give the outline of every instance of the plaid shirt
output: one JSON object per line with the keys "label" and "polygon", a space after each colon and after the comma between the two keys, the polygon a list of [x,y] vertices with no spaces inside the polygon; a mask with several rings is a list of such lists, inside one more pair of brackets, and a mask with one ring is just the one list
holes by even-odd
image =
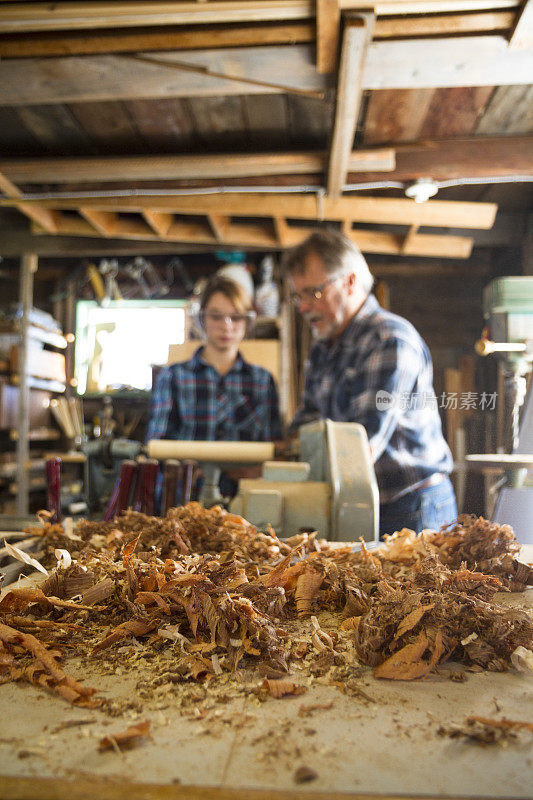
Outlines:
{"label": "plaid shirt", "polygon": [[381,308],[374,296],[370,295],[348,326],[336,341],[319,340],[312,347],[307,367],[303,403],[291,424],[293,430],[307,422],[318,419],[361,423],[367,431],[374,461],[381,503],[388,503],[411,490],[434,473],[449,473],[453,465],[451,453],[443,437],[437,402],[432,385],[433,373],[430,353],[422,338],[408,321]]}
{"label": "plaid shirt", "polygon": [[282,434],[277,391],[271,374],[263,368],[247,363],[239,353],[235,363],[226,376],[221,376],[214,367],[203,360],[201,346],[190,360],[172,365],[162,370],[156,381],[152,396],[151,408],[146,440],[157,439],[247,441],[264,441],[281,439]]}

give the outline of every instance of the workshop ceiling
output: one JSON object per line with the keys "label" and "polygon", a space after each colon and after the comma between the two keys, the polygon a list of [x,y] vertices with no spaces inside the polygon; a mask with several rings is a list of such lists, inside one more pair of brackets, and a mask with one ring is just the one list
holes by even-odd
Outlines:
{"label": "workshop ceiling", "polygon": [[[497,213],[524,215],[533,200],[533,2],[512,0],[316,0],[209,0],[205,2],[75,2],[31,3],[15,0],[0,4],[0,205],[14,207],[32,223],[26,247],[41,233],[58,236],[225,247],[282,248],[296,243],[321,221],[336,223],[367,252],[402,256],[469,257],[478,232],[491,230]],[[405,187],[426,177],[436,182],[437,197],[421,204],[405,197]],[[519,243],[521,225],[508,225],[508,241]]]}

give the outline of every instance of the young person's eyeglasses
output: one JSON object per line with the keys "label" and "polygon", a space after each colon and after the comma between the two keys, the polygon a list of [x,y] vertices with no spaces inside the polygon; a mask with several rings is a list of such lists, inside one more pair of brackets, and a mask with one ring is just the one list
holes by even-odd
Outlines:
{"label": "young person's eyeglasses", "polygon": [[242,313],[224,314],[220,312],[209,311],[207,312],[203,312],[201,316],[203,322],[209,321],[211,323],[215,325],[220,325],[225,324],[229,321],[234,327],[243,324],[252,324],[256,316],[254,312]]}
{"label": "young person's eyeglasses", "polygon": [[310,303],[320,300],[323,297],[325,288],[335,281],[342,277],[342,275],[337,274],[330,276],[330,277],[320,285],[312,287],[307,287],[301,290],[301,292],[291,292],[290,299],[294,305],[298,305],[304,301]]}

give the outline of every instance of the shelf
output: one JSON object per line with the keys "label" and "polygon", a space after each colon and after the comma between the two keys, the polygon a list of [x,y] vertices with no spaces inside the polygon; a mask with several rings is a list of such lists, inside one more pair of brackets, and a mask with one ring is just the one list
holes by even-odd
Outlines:
{"label": "shelf", "polygon": [[[0,478],[9,479],[15,477],[17,468],[16,462],[13,462],[0,465]],[[25,466],[28,471],[44,470],[45,466],[45,459],[33,459]]]}
{"label": "shelf", "polygon": [[[66,385],[62,382],[50,379],[40,378],[36,378],[32,376],[27,376],[27,384],[29,388],[38,389],[56,393],[64,393],[66,389]],[[11,375],[11,384],[17,386],[19,383],[19,376],[15,375]]]}
{"label": "shelf", "polygon": [[[47,428],[33,429],[29,433],[29,441],[53,441],[61,439],[61,433],[56,430]],[[10,441],[18,441],[18,429],[11,429],[9,435]]]}
{"label": "shelf", "polygon": [[45,330],[32,325],[30,325],[28,331],[28,337],[30,338],[60,349],[65,349],[68,344],[67,339],[60,333]]}
{"label": "shelf", "polygon": [[[63,350],[67,347],[68,343],[67,339],[59,332],[45,330],[34,325],[28,326],[28,338]],[[7,340],[15,344],[19,343],[20,333],[16,326],[9,329],[0,329],[0,340]]]}

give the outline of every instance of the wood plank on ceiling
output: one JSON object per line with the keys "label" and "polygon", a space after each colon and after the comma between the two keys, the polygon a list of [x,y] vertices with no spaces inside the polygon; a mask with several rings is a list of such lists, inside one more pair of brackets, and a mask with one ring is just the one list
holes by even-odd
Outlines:
{"label": "wood plank on ceiling", "polygon": [[[11,179],[19,183],[43,182],[48,183],[130,181],[179,178],[188,179],[218,177],[222,178],[252,176],[319,173],[325,168],[326,151],[305,151],[301,152],[285,152],[233,154],[221,152],[217,154],[142,156],[116,156],[81,158],[46,158],[8,160],[0,159],[0,168]],[[349,164],[351,170],[364,170],[373,169],[387,171],[394,169],[395,161],[393,148],[377,148],[370,150],[362,150],[351,154]]]}
{"label": "wood plank on ceiling", "polygon": [[[313,47],[307,45],[295,45],[158,53],[158,62],[167,61],[172,67],[138,61],[126,55],[7,60],[0,63],[0,104],[13,105],[99,101],[110,99],[123,99],[251,94],[287,91],[322,93],[329,87],[327,76],[321,76],[315,71]],[[533,83],[533,50],[509,50],[504,36],[488,36],[372,42],[369,48],[362,81],[363,89],[440,88],[466,86],[521,85]],[[203,68],[240,79],[223,79],[202,73]],[[185,71],[175,69],[176,64],[185,64]],[[188,71],[189,65],[201,71]],[[246,83],[247,78],[257,83]]]}
{"label": "wood plank on ceiling", "polygon": [[[165,240],[193,244],[222,244],[228,246],[270,248],[279,246],[278,229],[267,222],[257,223],[231,223],[223,228],[224,239],[221,243],[213,233],[212,225],[204,225],[196,221],[174,220],[165,234]],[[474,240],[470,237],[444,236],[419,234],[409,247],[409,256],[453,258],[469,258]],[[358,229],[347,233],[363,252],[393,255],[403,255],[403,237],[396,234]],[[84,219],[58,215],[56,217],[56,227],[59,235],[75,235],[93,237],[100,237],[104,229],[101,225],[92,223]],[[109,236],[141,240],[161,239],[159,235],[139,221],[116,218],[113,227],[113,233]],[[295,246],[317,228],[307,226],[301,227],[286,226],[284,246]]]}
{"label": "wood plank on ceiling", "polygon": [[486,109],[477,126],[475,133],[489,135],[516,135],[533,133],[533,86],[508,86],[497,88],[489,102]]}
{"label": "wood plank on ceiling", "polygon": [[[328,86],[327,78],[316,73],[313,61],[313,48],[308,45],[274,46],[166,53],[158,53],[157,60],[169,63],[170,67],[144,62],[128,55],[116,55],[35,59],[15,59],[0,63],[0,104],[11,105],[56,102],[84,102],[125,99],[175,97],[224,96],[240,94],[271,94],[277,91],[270,86],[260,85],[264,81],[298,91],[323,92]],[[224,79],[203,73],[204,69],[215,73],[228,75],[240,80]],[[183,70],[174,69],[177,63],[185,65]],[[198,72],[190,71],[188,67],[198,68]]]}
{"label": "wood plank on ceiling", "polygon": [[45,149],[62,153],[68,155],[94,153],[95,149],[89,137],[84,129],[77,121],[67,106],[60,104],[42,106],[38,105],[19,107],[17,113],[24,126]]}
{"label": "wood plank on ceiling", "polygon": [[40,225],[48,233],[57,233],[57,215],[55,211],[42,207],[38,204],[34,203],[26,203],[17,199],[22,196],[20,190],[8,179],[0,172],[0,191],[7,197],[12,199],[13,205],[32,220]]}
{"label": "wood plank on ceiling", "polygon": [[[215,194],[157,195],[151,196],[147,193],[137,196],[107,194],[101,197],[77,194],[75,199],[56,198],[38,201],[43,208],[72,209],[83,207],[126,212],[141,212],[146,209],[193,215],[205,215],[216,213],[235,216],[258,217],[283,216],[288,219],[337,220],[347,219],[354,222],[399,225],[440,226],[452,226],[460,228],[491,228],[498,206],[490,204],[434,200],[418,204],[406,198],[386,198],[347,196],[335,199],[308,193],[283,194],[275,193],[257,193],[221,192]],[[0,198],[0,205],[9,206],[14,205],[13,201]],[[23,201],[32,203],[26,194]]]}
{"label": "wood plank on ceiling", "polygon": [[295,95],[285,97],[286,100],[289,138],[294,147],[325,148],[331,126],[333,114],[333,102],[319,100]]}
{"label": "wood plank on ceiling", "polygon": [[374,15],[368,14],[360,17],[350,16],[345,20],[342,43],[336,98],[335,116],[328,163],[327,191],[330,196],[335,197],[341,195],[346,179],[349,157],[353,147],[355,131],[363,92],[362,77],[369,44],[371,40],[374,26]]}
{"label": "wood plank on ceiling", "polygon": [[[396,147],[396,168],[386,179],[401,181],[410,181],[420,177],[430,176],[436,180],[446,180],[454,178],[496,176],[533,175],[533,162],[531,158],[533,139],[527,136],[519,137],[478,137],[412,143]],[[352,174],[349,181],[375,181],[382,180],[384,176],[376,171]]]}
{"label": "wood plank on ceiling", "polygon": [[[11,4],[0,7],[0,32],[94,29],[97,24],[99,28],[165,25],[178,25],[251,22],[314,18],[316,5],[310,0],[257,0],[253,3],[240,0],[220,0],[215,3],[173,2],[155,2],[133,3],[116,0],[112,3],[90,2],[86,0],[83,4],[63,2],[58,4],[21,2],[17,5]],[[516,8],[520,0],[424,0],[423,13],[441,13],[462,11]],[[421,5],[420,0],[339,0],[343,10],[372,9],[377,15],[412,14],[420,13]]]}
{"label": "wood plank on ceiling", "polygon": [[[105,181],[107,176],[112,181],[124,180],[131,181],[182,177],[187,180],[195,177],[202,180],[203,184],[214,186],[234,180],[246,182],[247,178],[255,183],[257,172],[265,178],[272,175],[271,181],[282,180],[287,185],[300,181],[298,174],[317,174],[323,169],[325,151],[306,151],[291,153],[254,153],[240,156],[223,153],[198,156],[116,157],[88,159],[39,159],[32,158],[0,159],[0,170],[17,183]],[[394,151],[389,148],[352,152],[349,164],[349,182],[371,182],[385,179],[404,182],[427,176],[440,180],[459,178],[494,176],[533,175],[533,138],[528,136],[502,137],[482,137],[422,142],[399,146]],[[396,166],[393,160],[396,151]]]}
{"label": "wood plank on ceiling", "polygon": [[289,142],[287,98],[283,95],[277,94],[275,95],[246,95],[242,97],[243,107],[243,112],[246,122],[246,126],[251,146],[264,146],[267,141],[269,148],[286,148]]}
{"label": "wood plank on ceiling", "polygon": [[518,14],[515,26],[510,38],[509,44],[509,48],[518,50],[529,49],[533,47],[533,4],[532,0],[523,0],[522,6]]}
{"label": "wood plank on ceiling", "polygon": [[317,71],[322,74],[334,72],[337,65],[341,23],[341,12],[339,0],[317,0],[316,7],[316,40],[317,62]]}
{"label": "wood plank on ceiling", "polygon": [[96,30],[42,33],[6,34],[0,37],[0,57],[6,58],[102,54],[109,53],[199,49],[276,44],[294,44],[315,41],[315,24],[310,22],[292,22],[264,23],[253,25],[212,25],[179,27],[149,28],[133,32],[129,29]]}
{"label": "wood plank on ceiling", "polygon": [[[101,54],[109,53],[199,49],[276,44],[294,44],[314,42],[316,27],[313,21],[262,23],[252,25],[213,25],[178,27],[150,28],[133,32],[129,29],[117,28],[112,30],[55,32],[47,33],[4,34],[0,39],[0,57],[7,58]],[[484,12],[466,12],[458,14],[431,14],[376,19],[373,39],[380,39],[423,36],[440,36],[451,34],[502,32],[510,30],[514,25],[516,14],[514,10],[506,11],[497,10]],[[329,0],[338,5],[337,0]],[[335,48],[331,44],[330,53]]]}
{"label": "wood plank on ceiling", "polygon": [[435,90],[419,133],[421,139],[433,139],[462,136],[467,136],[473,132],[487,105],[493,92],[493,87],[483,86],[485,87],[465,87],[441,89]]}
{"label": "wood plank on ceiling", "polygon": [[363,140],[365,144],[374,145],[395,142],[406,142],[415,141],[420,138],[420,132],[430,106],[435,89],[414,89],[412,90],[381,90],[371,92],[367,108],[364,126]]}
{"label": "wood plank on ceiling", "polygon": [[506,11],[497,10],[491,11],[439,14],[421,14],[417,16],[386,18],[376,20],[374,39],[426,36],[442,36],[448,34],[458,34],[501,31],[509,30],[513,25],[516,15],[514,11]]}
{"label": "wood plank on ceiling", "polygon": [[125,108],[134,125],[152,152],[159,150],[169,152],[176,152],[186,148],[195,142],[194,125],[188,110],[180,99],[170,98],[171,99],[147,100],[143,99],[133,100],[125,102]]}
{"label": "wood plank on ceiling", "polygon": [[195,2],[153,2],[133,3],[116,0],[111,3],[92,2],[76,3],[23,3],[0,7],[0,32],[21,31],[72,30],[99,28],[189,24],[235,23],[310,18],[315,15],[312,0],[256,0],[252,3],[227,0],[199,5]]}
{"label": "wood plank on ceiling", "polygon": [[407,88],[439,88],[469,86],[486,86],[533,83],[533,50],[509,50],[504,36],[474,36],[375,42],[369,48],[363,79],[364,89]]}
{"label": "wood plank on ceiling", "polygon": [[232,96],[228,97],[216,97],[190,98],[185,101],[194,124],[195,139],[203,145],[213,149],[244,149],[249,144],[242,104],[240,96]]}
{"label": "wood plank on ceiling", "polygon": [[117,151],[131,152],[132,148],[137,152],[142,148],[142,139],[131,118],[124,103],[120,102],[109,101],[104,103],[85,103],[77,102],[69,104],[70,110],[77,121],[83,128],[92,141],[96,144],[100,152]]}

